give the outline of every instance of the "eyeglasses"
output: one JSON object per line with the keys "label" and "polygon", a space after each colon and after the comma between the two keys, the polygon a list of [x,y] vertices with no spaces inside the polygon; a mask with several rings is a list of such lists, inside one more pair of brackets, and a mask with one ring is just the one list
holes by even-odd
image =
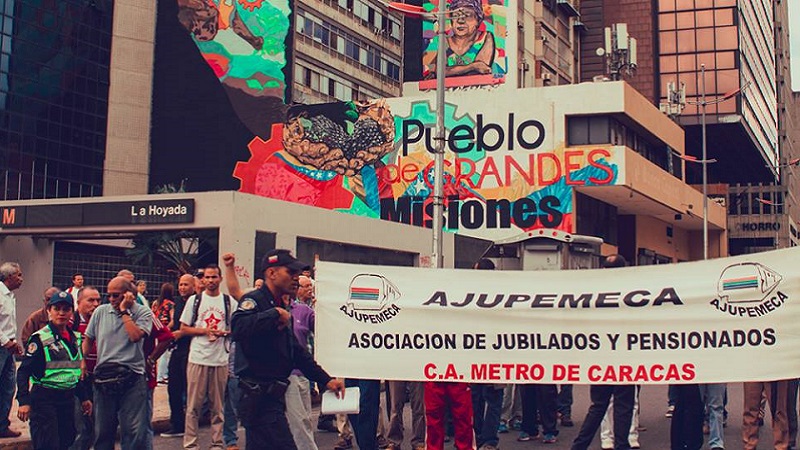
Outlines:
{"label": "eyeglasses", "polygon": [[108,298],[115,298],[119,297],[124,296],[124,293],[108,293],[106,294]]}

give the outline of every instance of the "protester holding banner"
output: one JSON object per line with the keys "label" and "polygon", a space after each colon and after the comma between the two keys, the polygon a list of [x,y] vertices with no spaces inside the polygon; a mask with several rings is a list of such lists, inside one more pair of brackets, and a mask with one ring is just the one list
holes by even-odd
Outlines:
{"label": "protester holding banner", "polygon": [[[796,448],[797,435],[798,429],[798,389],[800,382],[797,378],[789,380],[787,403],[787,409],[789,437],[788,448],[792,450]],[[777,395],[777,386],[772,393],[774,399]]]}
{"label": "protester holding banner", "polygon": [[[636,385],[619,385],[607,384],[605,385],[590,385],[590,391],[591,405],[578,435],[573,442],[571,450],[587,450],[597,430],[601,424],[602,419],[608,409],[611,397],[614,397],[614,450],[627,450],[631,448],[628,439],[628,434],[632,419],[632,414]],[[609,255],[603,262],[603,268],[617,268],[627,266],[627,261],[620,255]]]}
{"label": "protester holding banner", "polygon": [[[787,414],[787,405],[789,380],[780,380],[772,382],[744,382],[744,407],[742,429],[743,450],[754,450],[758,447],[759,437],[759,424],[758,415],[762,395],[766,392],[772,414],[772,427],[774,446],[776,450],[788,449],[789,431],[789,426]],[[775,395],[771,395],[774,389]]]}
{"label": "protester holding banner", "polygon": [[[471,386],[472,400],[474,419],[474,427],[477,443],[477,448],[485,450],[496,450],[499,442],[498,429],[502,407],[504,385],[500,384],[487,384],[473,383]],[[473,268],[479,270],[495,270],[495,265],[491,260],[483,258],[476,263]]]}
{"label": "protester holding banner", "polygon": [[724,423],[724,400],[726,396],[727,385],[724,383],[712,383],[710,384],[701,384],[700,389],[704,404],[705,410],[705,421],[708,427],[708,445],[713,450],[720,450],[724,449],[723,425]]}
{"label": "protester holding banner", "polygon": [[341,394],[344,388],[342,381],[333,379],[317,364],[307,349],[299,344],[291,329],[291,314],[280,305],[283,295],[296,296],[299,274],[307,266],[292,256],[288,250],[277,249],[267,252],[262,261],[265,284],[260,289],[249,292],[243,296],[232,319],[232,335],[236,343],[236,373],[240,378],[241,397],[239,408],[240,419],[245,428],[248,449],[278,449],[295,450],[296,446],[286,417],[285,394],[289,384],[288,378],[294,368],[299,369],[309,378]]}
{"label": "protester holding banner", "polygon": [[443,450],[445,440],[445,414],[449,404],[455,431],[455,449],[460,450],[473,450],[473,431],[472,427],[473,415],[470,387],[468,383],[452,382],[426,382],[424,395],[427,430],[427,450]]}

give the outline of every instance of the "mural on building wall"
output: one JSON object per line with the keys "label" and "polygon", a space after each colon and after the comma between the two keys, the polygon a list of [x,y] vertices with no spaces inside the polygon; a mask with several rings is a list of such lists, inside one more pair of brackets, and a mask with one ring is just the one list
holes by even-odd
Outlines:
{"label": "mural on building wall", "polygon": [[[436,11],[441,1],[447,1],[447,9],[450,13],[447,22],[447,64],[445,69],[446,83],[447,87],[500,84],[504,82],[508,67],[506,52],[507,27],[506,0],[429,0],[424,3],[425,10]],[[423,79],[420,83],[421,90],[434,88],[437,69],[436,64],[439,43],[436,22],[426,21],[423,25]]]}
{"label": "mural on building wall", "polygon": [[[273,125],[272,139],[255,138],[249,145],[250,161],[237,163],[233,176],[241,181],[240,191],[363,216],[427,227],[432,227],[433,162],[435,143],[432,135],[437,118],[428,100],[410,102],[401,98],[364,103],[336,103],[291,109],[286,123]],[[502,117],[459,111],[457,106],[449,103],[446,108],[445,227],[450,231],[493,240],[514,236],[524,231],[545,228],[574,232],[573,188],[580,186],[612,185],[617,182],[622,157],[612,148],[565,148],[563,143],[553,143],[546,136],[552,132],[532,113],[510,112]]]}
{"label": "mural on building wall", "polygon": [[270,123],[282,122],[285,112],[283,105],[290,95],[285,69],[290,51],[292,0],[177,0],[179,6],[178,19],[181,24],[192,36],[203,57],[222,84],[239,118],[257,135],[267,138]]}

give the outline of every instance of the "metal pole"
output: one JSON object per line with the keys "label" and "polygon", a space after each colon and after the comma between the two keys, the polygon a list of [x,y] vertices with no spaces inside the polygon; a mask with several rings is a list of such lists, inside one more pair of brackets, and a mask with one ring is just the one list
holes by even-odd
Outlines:
{"label": "metal pole", "polygon": [[443,186],[445,128],[444,121],[445,109],[445,82],[446,52],[447,51],[445,25],[445,12],[446,4],[445,0],[439,0],[439,9],[437,13],[438,37],[438,43],[436,69],[437,73],[436,104],[437,121],[436,140],[434,159],[434,195],[433,200],[434,204],[432,225],[433,229],[432,256],[436,268],[443,268],[443,221],[444,209]]}
{"label": "metal pole", "polygon": [[703,240],[704,260],[708,260],[708,204],[707,181],[707,145],[706,122],[706,93],[705,70],[705,64],[701,64],[701,74],[702,80],[701,87],[702,91],[701,108],[702,147],[702,167],[703,211]]}

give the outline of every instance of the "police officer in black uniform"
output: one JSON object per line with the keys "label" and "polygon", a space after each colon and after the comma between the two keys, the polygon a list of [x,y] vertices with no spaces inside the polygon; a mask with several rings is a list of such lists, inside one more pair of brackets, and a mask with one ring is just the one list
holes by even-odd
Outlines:
{"label": "police officer in black uniform", "polygon": [[247,450],[296,450],[285,412],[285,393],[291,371],[296,368],[302,371],[306,377],[343,396],[344,384],[341,380],[332,379],[315,361],[307,349],[299,344],[293,334],[291,316],[285,306],[283,297],[294,298],[299,284],[298,275],[307,266],[293,257],[288,250],[277,249],[267,253],[262,261],[265,284],[259,289],[248,293],[241,298],[238,310],[232,315],[232,336],[236,343],[235,365],[242,396],[239,405],[239,415],[246,432]]}
{"label": "police officer in black uniform", "polygon": [[[30,419],[30,426],[33,446],[35,450],[57,450],[68,449],[75,439],[76,433],[74,411],[74,403],[76,394],[81,401],[84,414],[91,415],[92,407],[84,382],[81,382],[81,363],[82,359],[80,334],[71,330],[68,325],[73,315],[73,296],[62,291],[53,294],[46,305],[50,320],[44,327],[33,334],[28,340],[25,357],[19,369],[17,380],[18,418],[23,421]],[[30,394],[28,388],[29,378],[33,386]]]}

